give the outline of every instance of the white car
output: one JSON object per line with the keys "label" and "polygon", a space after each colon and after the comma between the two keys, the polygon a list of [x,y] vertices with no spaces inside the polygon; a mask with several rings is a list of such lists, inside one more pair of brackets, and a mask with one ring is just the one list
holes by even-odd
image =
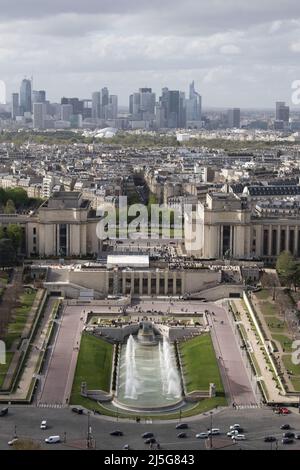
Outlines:
{"label": "white car", "polygon": [[239,431],[235,429],[230,431],[227,433],[228,438],[229,437],[233,437],[232,436],[240,434],[239,433]]}
{"label": "white car", "polygon": [[245,435],[241,434],[237,434],[232,436],[232,440],[238,440],[236,441],[246,440],[246,439]]}
{"label": "white car", "polygon": [[200,432],[202,433],[197,433],[195,437],[201,439],[205,439],[209,437],[209,436],[208,432]]}
{"label": "white car", "polygon": [[49,444],[54,443],[59,443],[61,440],[60,436],[49,436],[49,437],[45,439],[45,442]]}
{"label": "white car", "polygon": [[40,429],[46,430],[44,429],[47,429],[47,422],[48,421],[44,420],[41,422]]}
{"label": "white car", "polygon": [[235,430],[240,428],[242,427],[238,424],[235,424],[230,426],[230,430]]}
{"label": "white car", "polygon": [[220,433],[220,429],[216,428],[214,428],[208,431],[209,436],[210,435],[219,435]]}
{"label": "white car", "polygon": [[11,446],[16,442],[18,441],[18,438],[14,438],[8,442],[8,445]]}

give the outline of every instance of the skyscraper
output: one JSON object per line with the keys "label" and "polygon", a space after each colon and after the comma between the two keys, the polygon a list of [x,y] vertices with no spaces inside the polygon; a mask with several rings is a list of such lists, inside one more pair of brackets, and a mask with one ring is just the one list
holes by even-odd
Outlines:
{"label": "skyscraper", "polygon": [[229,109],[227,115],[228,127],[231,128],[240,128],[240,108],[232,108],[234,109]]}
{"label": "skyscraper", "polygon": [[20,111],[19,108],[19,94],[17,93],[13,93],[12,96],[11,113],[11,115],[12,119],[16,119],[16,116],[18,116]]}
{"label": "skyscraper", "polygon": [[62,104],[61,107],[61,120],[64,121],[68,121],[70,122],[72,114],[73,114],[73,106],[70,104]]}
{"label": "skyscraper", "polygon": [[109,91],[107,87],[103,87],[101,91],[101,117],[105,119],[107,118],[107,109],[109,102]]}
{"label": "skyscraper", "polygon": [[184,92],[180,92],[179,90],[168,90],[168,88],[163,88],[162,92],[162,96],[160,98],[160,109],[159,111],[161,116],[160,119],[164,121],[164,127],[173,128],[184,128],[186,125],[186,115],[185,96]]}
{"label": "skyscraper", "polygon": [[31,81],[28,79],[23,79],[21,83],[20,92],[20,105],[21,111],[23,114],[27,112],[31,112],[32,110],[32,106],[31,85]]}
{"label": "skyscraper", "polygon": [[92,118],[95,119],[100,119],[101,117],[101,93],[99,92],[94,92],[92,95]]}
{"label": "skyscraper", "polygon": [[201,120],[202,108],[202,99],[201,95],[197,92],[195,90],[194,80],[190,85],[189,88],[189,99],[186,100],[186,110],[187,116],[186,114],[187,121],[196,121],[200,122]]}
{"label": "skyscraper", "polygon": [[46,108],[46,104],[41,102],[39,103],[33,103],[33,128],[36,129],[43,129],[45,128]]}
{"label": "skyscraper", "polygon": [[289,115],[290,111],[289,106],[286,106],[285,102],[283,102],[279,101],[281,102],[276,102],[276,118],[275,116],[276,121],[283,121],[284,123],[288,123],[289,121]]}
{"label": "skyscraper", "polygon": [[44,90],[33,90],[32,93],[32,103],[45,103],[46,99],[46,91]]}
{"label": "skyscraper", "polygon": [[110,119],[116,119],[118,116],[118,96],[116,95],[110,95],[109,98],[109,110],[108,114]]}

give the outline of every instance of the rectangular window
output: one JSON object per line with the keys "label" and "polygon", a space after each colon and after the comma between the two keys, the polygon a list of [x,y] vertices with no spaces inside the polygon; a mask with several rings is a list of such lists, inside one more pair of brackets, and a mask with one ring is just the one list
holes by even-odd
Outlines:
{"label": "rectangular window", "polygon": [[280,252],[281,252],[286,250],[286,230],[282,229],[280,235]]}
{"label": "rectangular window", "polygon": [[291,229],[289,233],[289,250],[291,254],[294,254],[294,250],[295,234],[294,229]]}
{"label": "rectangular window", "polygon": [[268,255],[269,245],[269,231],[270,230],[267,229],[263,230],[263,255],[266,256]]}
{"label": "rectangular window", "polygon": [[223,256],[227,254],[230,254],[231,245],[230,232],[230,225],[224,225],[223,228]]}

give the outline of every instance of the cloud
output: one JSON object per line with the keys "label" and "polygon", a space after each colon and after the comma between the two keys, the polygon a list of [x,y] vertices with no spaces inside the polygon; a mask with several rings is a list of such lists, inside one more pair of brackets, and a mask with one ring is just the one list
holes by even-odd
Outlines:
{"label": "cloud", "polygon": [[288,80],[300,79],[299,59],[300,43],[300,6],[297,0],[253,0],[249,2],[238,0],[163,0],[85,0],[53,0],[49,3],[38,0],[0,0],[0,69],[10,92],[17,90],[24,75],[34,75],[37,88],[46,88],[51,99],[59,100],[61,95],[68,94],[89,97],[92,91],[100,89],[104,85],[110,86],[113,92],[120,94],[120,103],[127,103],[129,93],[143,85],[152,86],[158,93],[161,87],[168,85],[172,88],[187,89],[188,82],[194,78],[204,96],[204,103],[226,105],[254,105],[256,98],[258,105],[269,105],[272,100],[289,98],[290,86]]}

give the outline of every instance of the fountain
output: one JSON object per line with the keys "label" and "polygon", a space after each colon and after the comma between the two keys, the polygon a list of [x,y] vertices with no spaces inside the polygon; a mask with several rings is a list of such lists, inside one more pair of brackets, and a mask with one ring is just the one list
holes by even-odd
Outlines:
{"label": "fountain", "polygon": [[176,363],[174,346],[170,343],[166,337],[162,339],[153,334],[152,340],[143,338],[139,335],[135,337],[131,335],[128,338],[127,343],[122,346],[120,356],[117,392],[115,402],[118,406],[135,410],[152,410],[156,411],[164,409],[173,409],[182,403],[182,395],[180,375]]}

